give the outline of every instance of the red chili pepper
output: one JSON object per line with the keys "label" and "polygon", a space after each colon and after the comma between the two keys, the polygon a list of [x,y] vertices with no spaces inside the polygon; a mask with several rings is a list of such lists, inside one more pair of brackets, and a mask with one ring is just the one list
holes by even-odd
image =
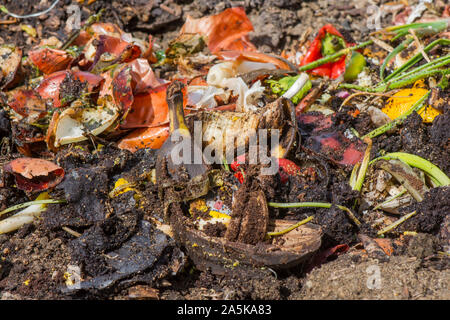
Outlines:
{"label": "red chili pepper", "polygon": [[[342,34],[333,26],[331,24],[327,24],[320,29],[317,36],[312,43],[308,51],[302,60],[300,64],[302,66],[308,64],[317,60],[323,57],[321,51],[322,41],[326,34],[329,33],[339,37],[343,38]],[[320,66],[308,71],[309,72],[314,75],[325,76],[335,79],[345,72],[345,64],[346,66],[345,55],[338,60],[334,62],[330,62]],[[350,45],[344,40],[347,47]]]}

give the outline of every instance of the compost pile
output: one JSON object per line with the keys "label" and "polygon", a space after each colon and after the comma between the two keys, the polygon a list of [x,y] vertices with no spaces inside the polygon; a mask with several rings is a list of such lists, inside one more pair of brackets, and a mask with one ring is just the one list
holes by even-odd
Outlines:
{"label": "compost pile", "polygon": [[[449,98],[450,59],[449,6],[427,1],[380,4],[384,17],[390,17],[381,29],[352,32],[348,26],[319,20],[297,32],[293,22],[281,36],[267,35],[257,35],[251,22],[256,12],[278,12],[285,22],[294,9],[279,1],[278,5],[247,3],[245,7],[224,3],[213,10],[212,2],[199,2],[200,8],[193,17],[180,2],[137,1],[134,11],[117,1],[118,11],[102,1],[77,1],[84,9],[80,27],[62,27],[62,2],[38,21],[11,17],[1,22],[8,26],[16,24],[21,36],[14,40],[6,30],[0,49],[0,166],[0,292],[3,299],[262,299],[319,298],[311,292],[311,282],[340,260],[362,265],[414,264],[413,274],[431,269],[440,284],[448,275],[450,240],[450,121]],[[327,1],[299,4],[298,17],[330,7]],[[362,9],[351,6],[333,9],[341,20],[340,10],[365,20]],[[404,286],[399,298],[414,298]],[[335,297],[326,293],[327,281],[321,286],[322,297]],[[443,283],[441,298],[448,292]]]}

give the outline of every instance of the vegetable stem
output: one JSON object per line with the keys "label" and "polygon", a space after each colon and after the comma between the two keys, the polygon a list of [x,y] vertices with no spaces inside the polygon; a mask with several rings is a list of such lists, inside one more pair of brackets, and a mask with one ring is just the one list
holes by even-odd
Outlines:
{"label": "vegetable stem", "polygon": [[373,138],[385,133],[400,124],[411,114],[416,111],[420,110],[428,96],[430,95],[431,91],[429,91],[421,98],[407,111],[400,116],[390,122],[375,129],[362,137],[365,138]]}
{"label": "vegetable stem", "polygon": [[84,25],[79,29],[75,30],[63,44],[60,49],[62,50],[66,50],[80,34],[81,31],[86,29],[96,22],[98,22],[105,11],[105,9],[101,9],[98,13],[93,15],[89,17]]}
{"label": "vegetable stem", "polygon": [[13,13],[9,12],[9,11],[4,5],[0,6],[0,11],[1,11],[6,14],[17,19],[24,19],[28,18],[37,17],[45,14],[52,10],[59,2],[61,0],[55,0],[48,8],[42,11],[26,15],[20,15]]}
{"label": "vegetable stem", "polygon": [[[420,60],[422,56],[422,53],[418,53],[404,64],[395,70],[382,81],[385,82],[395,77],[404,71],[405,71]],[[431,49],[437,45],[441,44],[446,45],[450,45],[450,40],[448,39],[437,39],[425,47],[424,50],[425,53],[429,52]],[[440,59],[437,59],[433,61],[436,61]]]}
{"label": "vegetable stem", "polygon": [[406,215],[405,215],[393,223],[379,231],[378,231],[377,235],[381,235],[390,231],[394,229],[399,225],[416,214],[418,212],[414,211],[410,213]]}
{"label": "vegetable stem", "polygon": [[405,40],[400,44],[391,52],[388,55],[384,60],[382,65],[380,69],[380,79],[383,80],[384,78],[384,72],[388,64],[393,58],[407,47],[413,40],[412,38],[409,38]]}
{"label": "vegetable stem", "polygon": [[[332,208],[330,207],[334,204],[329,203],[319,202],[307,202],[285,203],[280,203],[268,202],[268,206],[276,208],[300,208],[311,207],[328,208]],[[361,225],[361,223],[356,217],[351,210],[344,206],[338,205],[335,206],[342,210],[347,212],[349,216],[352,220],[357,226]]]}
{"label": "vegetable stem", "polygon": [[406,189],[387,199],[373,208],[373,210],[377,210],[381,207],[400,197],[404,195],[407,191]]}
{"label": "vegetable stem", "polygon": [[370,165],[377,161],[382,159],[385,160],[390,160],[395,159],[403,161],[409,165],[420,169],[429,175],[434,181],[438,183],[439,186],[445,186],[450,185],[450,178],[442,171],[439,168],[429,161],[416,155],[406,153],[398,152],[393,153],[389,153],[383,156],[376,158],[368,164]]}
{"label": "vegetable stem", "polygon": [[292,225],[287,228],[277,232],[269,232],[267,233],[267,237],[271,237],[278,236],[285,234],[299,227],[300,226],[305,224],[312,220],[313,220],[314,216],[310,216],[305,219],[297,223]]}
{"label": "vegetable stem", "polygon": [[360,168],[358,174],[355,184],[356,185],[352,188],[357,191],[361,191],[362,187],[365,177],[369,163],[371,150],[372,146],[372,141],[370,138],[366,137],[365,139],[364,137],[364,141],[367,145],[367,146],[363,160]]}
{"label": "vegetable stem", "polygon": [[65,200],[60,200],[49,199],[45,200],[36,200],[23,203],[12,206],[0,212],[0,216],[7,213],[23,208],[28,207],[32,205],[45,204],[49,204],[64,203],[67,201]]}
{"label": "vegetable stem", "polygon": [[395,82],[397,80],[408,77],[417,73],[420,71],[421,72],[437,69],[437,68],[450,64],[450,55],[446,55],[446,56],[438,58],[418,67],[406,73],[397,76],[391,79],[391,82]]}
{"label": "vegetable stem", "polygon": [[300,67],[298,70],[300,72],[310,70],[329,62],[333,61],[333,60],[342,56],[343,55],[347,54],[352,51],[357,50],[373,43],[373,41],[369,40],[358,45],[351,47],[346,48],[339,51],[334,54],[327,56]]}

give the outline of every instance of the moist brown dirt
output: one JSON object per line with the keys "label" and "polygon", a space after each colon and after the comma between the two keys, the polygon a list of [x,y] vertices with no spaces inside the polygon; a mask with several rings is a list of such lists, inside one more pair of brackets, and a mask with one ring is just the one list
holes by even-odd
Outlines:
{"label": "moist brown dirt", "polygon": [[64,275],[71,261],[67,245],[67,240],[59,234],[49,234],[47,231],[40,229],[34,225],[27,225],[21,229],[12,236],[4,235],[0,235],[0,249],[2,260],[2,265],[0,279],[0,298],[8,299],[12,298],[23,299],[66,299],[60,294],[59,287],[64,285],[65,280]]}
{"label": "moist brown dirt", "polygon": [[[388,262],[381,263],[377,260],[368,258],[361,261],[355,261],[351,256],[347,254],[314,270],[305,278],[300,295],[301,299],[384,299],[392,300],[407,299],[417,300],[426,299],[441,299],[446,300],[450,298],[449,281],[450,273],[449,269],[437,270],[432,267],[423,267],[421,260],[415,257],[401,256],[392,256]],[[378,274],[380,280],[375,280]]]}

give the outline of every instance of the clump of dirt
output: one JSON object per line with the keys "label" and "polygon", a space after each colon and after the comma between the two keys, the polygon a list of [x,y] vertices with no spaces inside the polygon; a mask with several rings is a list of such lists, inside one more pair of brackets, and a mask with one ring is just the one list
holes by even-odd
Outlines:
{"label": "clump of dirt", "polygon": [[442,150],[442,146],[446,144],[445,139],[446,134],[448,139],[448,131],[444,131],[449,127],[448,121],[449,117],[444,117],[436,124],[431,129],[424,124],[421,118],[417,113],[412,113],[405,121],[398,135],[401,137],[402,147],[405,152],[415,154],[427,159],[443,170],[446,174],[450,174],[450,154],[447,149]]}
{"label": "clump of dirt", "polygon": [[85,90],[87,86],[87,82],[83,82],[79,80],[75,79],[71,73],[67,73],[66,76],[62,82],[60,88],[60,96],[61,102],[68,103],[80,98]]}
{"label": "clump of dirt", "polygon": [[[290,291],[283,286],[283,282],[277,280],[271,272],[267,270],[249,270],[248,272],[242,273],[230,273],[221,277],[214,275],[209,272],[204,272],[198,275],[198,278],[187,285],[173,281],[173,287],[163,291],[161,299],[175,299],[179,298],[192,299],[213,299],[236,300],[252,299],[253,300],[279,300],[289,295]],[[296,289],[293,281],[290,285],[292,292]]]}
{"label": "clump of dirt", "polygon": [[356,227],[350,220],[345,212],[333,205],[330,209],[324,210],[317,210],[315,217],[315,222],[324,227],[323,246],[325,248],[330,247],[334,245],[346,243],[350,243],[354,240]]}
{"label": "clump of dirt", "polygon": [[418,203],[415,203],[403,209],[406,214],[413,211],[417,211],[417,214],[412,217],[399,226],[399,230],[404,231],[408,231],[406,230],[438,234],[440,226],[444,219],[450,213],[450,200],[448,196],[450,191],[450,186],[434,188],[427,192],[423,201]]}
{"label": "clump of dirt", "polygon": [[450,151],[450,112],[445,113],[437,116],[434,120],[430,130],[431,142],[437,146],[443,148],[444,152],[449,153]]}
{"label": "clump of dirt", "polygon": [[406,251],[408,255],[417,257],[419,259],[423,259],[429,257],[433,255],[438,251],[438,247],[437,238],[432,235],[424,233],[420,233],[410,239],[407,246]]}
{"label": "clump of dirt", "polygon": [[106,209],[105,202],[108,197],[108,177],[103,168],[95,167],[83,168],[72,169],[65,177],[64,181],[56,187],[56,192],[60,191],[68,203],[51,206],[42,214],[43,218],[43,224],[46,228],[53,229],[60,228],[61,226],[84,227],[103,220]]}
{"label": "clump of dirt", "polygon": [[206,223],[206,224],[203,229],[203,232],[207,235],[213,237],[224,237],[227,229],[226,225],[222,223]]}

